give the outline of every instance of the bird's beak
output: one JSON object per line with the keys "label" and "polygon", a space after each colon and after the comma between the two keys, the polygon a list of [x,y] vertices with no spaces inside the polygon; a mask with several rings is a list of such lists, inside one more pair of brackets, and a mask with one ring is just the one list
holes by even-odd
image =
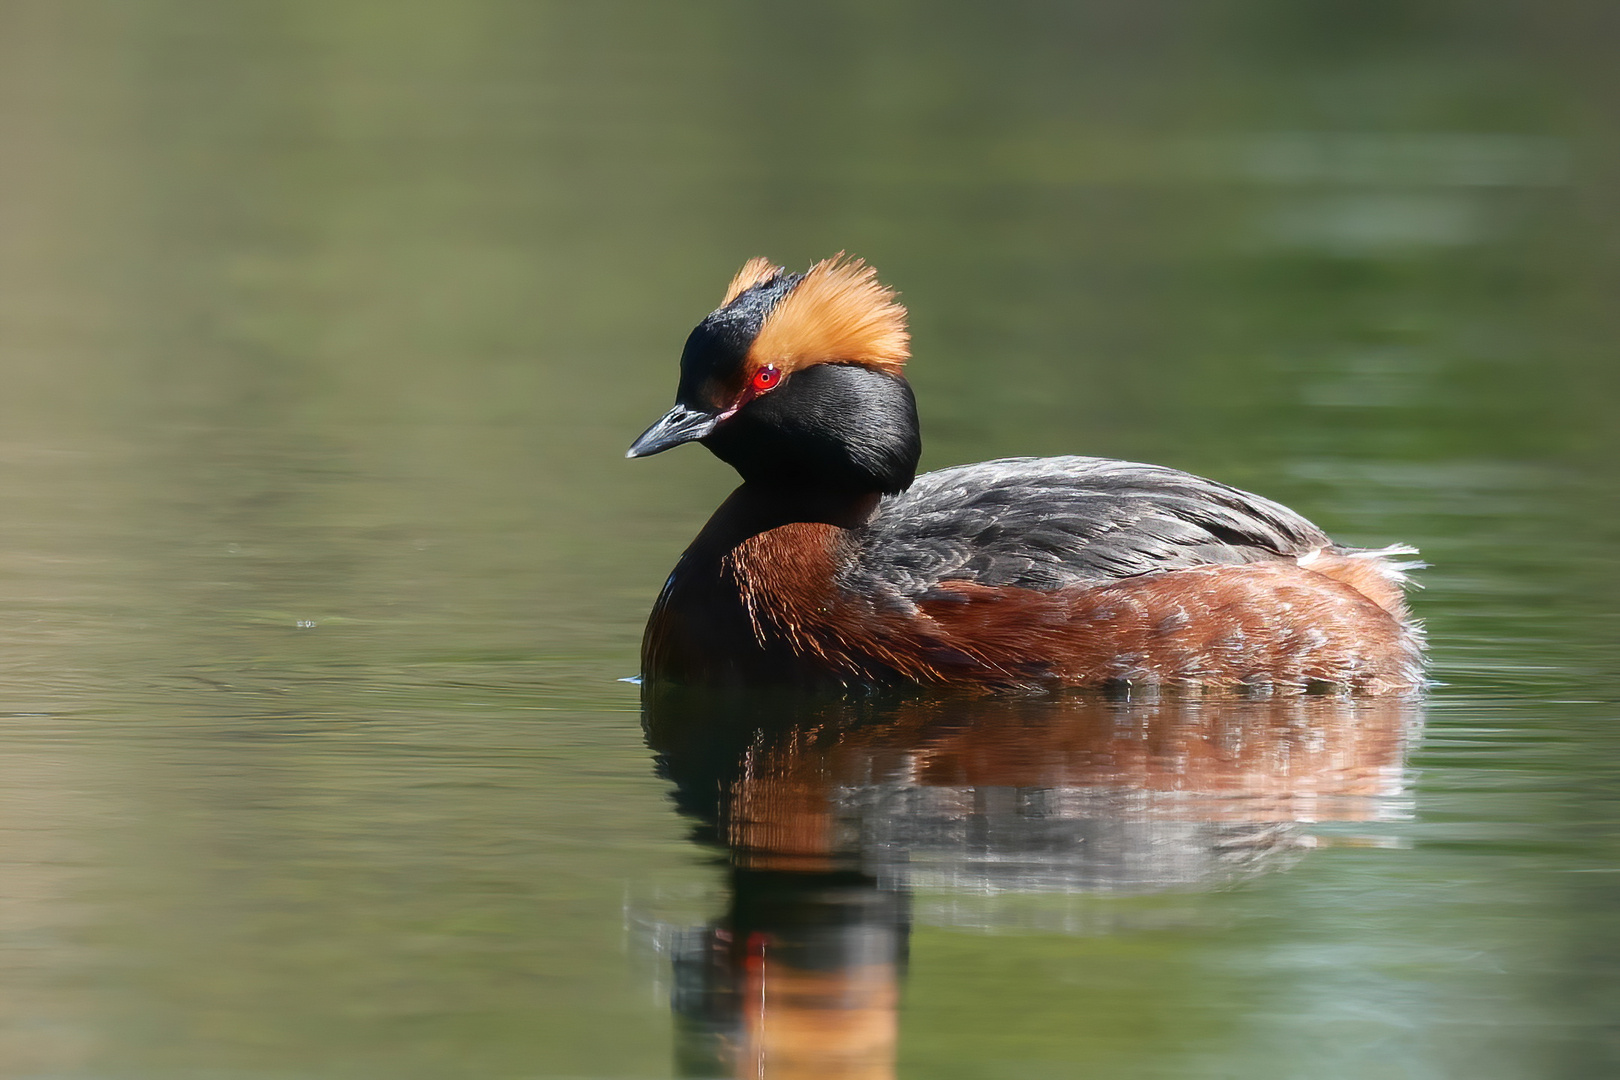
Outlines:
{"label": "bird's beak", "polygon": [[635,440],[626,454],[627,458],[639,458],[653,455],[681,444],[702,439],[712,431],[721,418],[719,414],[695,410],[678,404]]}

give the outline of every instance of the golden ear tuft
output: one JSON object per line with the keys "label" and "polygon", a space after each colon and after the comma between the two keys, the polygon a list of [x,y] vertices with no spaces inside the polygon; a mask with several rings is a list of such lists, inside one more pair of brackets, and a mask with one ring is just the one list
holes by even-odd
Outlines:
{"label": "golden ear tuft", "polygon": [[749,352],[750,366],[773,365],[786,372],[819,363],[840,362],[860,364],[898,375],[910,354],[905,308],[895,301],[895,292],[877,280],[876,270],[858,258],[846,260],[843,252],[815,264],[767,316]]}
{"label": "golden ear tuft", "polygon": [[773,264],[767,257],[755,257],[746,262],[729,284],[721,307],[728,305],[747,289],[771,279],[785,272],[785,268]]}

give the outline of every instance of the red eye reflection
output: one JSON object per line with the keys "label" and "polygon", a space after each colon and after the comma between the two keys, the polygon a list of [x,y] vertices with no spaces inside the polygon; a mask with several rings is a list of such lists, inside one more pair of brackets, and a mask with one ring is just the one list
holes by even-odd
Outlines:
{"label": "red eye reflection", "polygon": [[764,392],[773,388],[781,381],[781,372],[775,366],[766,366],[757,371],[753,376],[751,382],[752,389],[757,392]]}

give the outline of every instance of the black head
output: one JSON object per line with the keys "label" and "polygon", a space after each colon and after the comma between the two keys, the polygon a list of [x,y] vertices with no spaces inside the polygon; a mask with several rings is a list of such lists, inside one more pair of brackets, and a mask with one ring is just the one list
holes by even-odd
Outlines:
{"label": "black head", "polygon": [[690,332],[681,357],[677,402],[692,408],[711,407],[722,409],[734,401],[745,380],[750,349],[771,312],[803,280],[804,275],[781,272],[741,292],[736,298],[710,314]]}
{"label": "black head", "polygon": [[628,457],[648,456],[686,442],[700,441],[753,485],[859,493],[901,491],[911,484],[921,451],[914,397],[900,370],[906,356],[904,311],[865,265],[834,260],[819,263],[804,275],[788,274],[760,260],[749,263],[734,282],[726,303],[692,330],[682,356],[676,406],[632,444]]}

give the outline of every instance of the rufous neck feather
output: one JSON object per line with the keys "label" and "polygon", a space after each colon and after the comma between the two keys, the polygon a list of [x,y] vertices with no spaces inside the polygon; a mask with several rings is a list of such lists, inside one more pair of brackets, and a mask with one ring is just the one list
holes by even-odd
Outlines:
{"label": "rufous neck feather", "polygon": [[[895,292],[877,280],[876,270],[859,259],[848,259],[841,253],[813,265],[800,282],[768,313],[749,350],[746,365],[750,371],[769,365],[787,373],[820,363],[852,363],[899,375],[910,354],[906,309],[895,300]],[[765,258],[755,258],[743,266],[728,288],[726,304],[750,287],[768,281],[784,271]]]}

